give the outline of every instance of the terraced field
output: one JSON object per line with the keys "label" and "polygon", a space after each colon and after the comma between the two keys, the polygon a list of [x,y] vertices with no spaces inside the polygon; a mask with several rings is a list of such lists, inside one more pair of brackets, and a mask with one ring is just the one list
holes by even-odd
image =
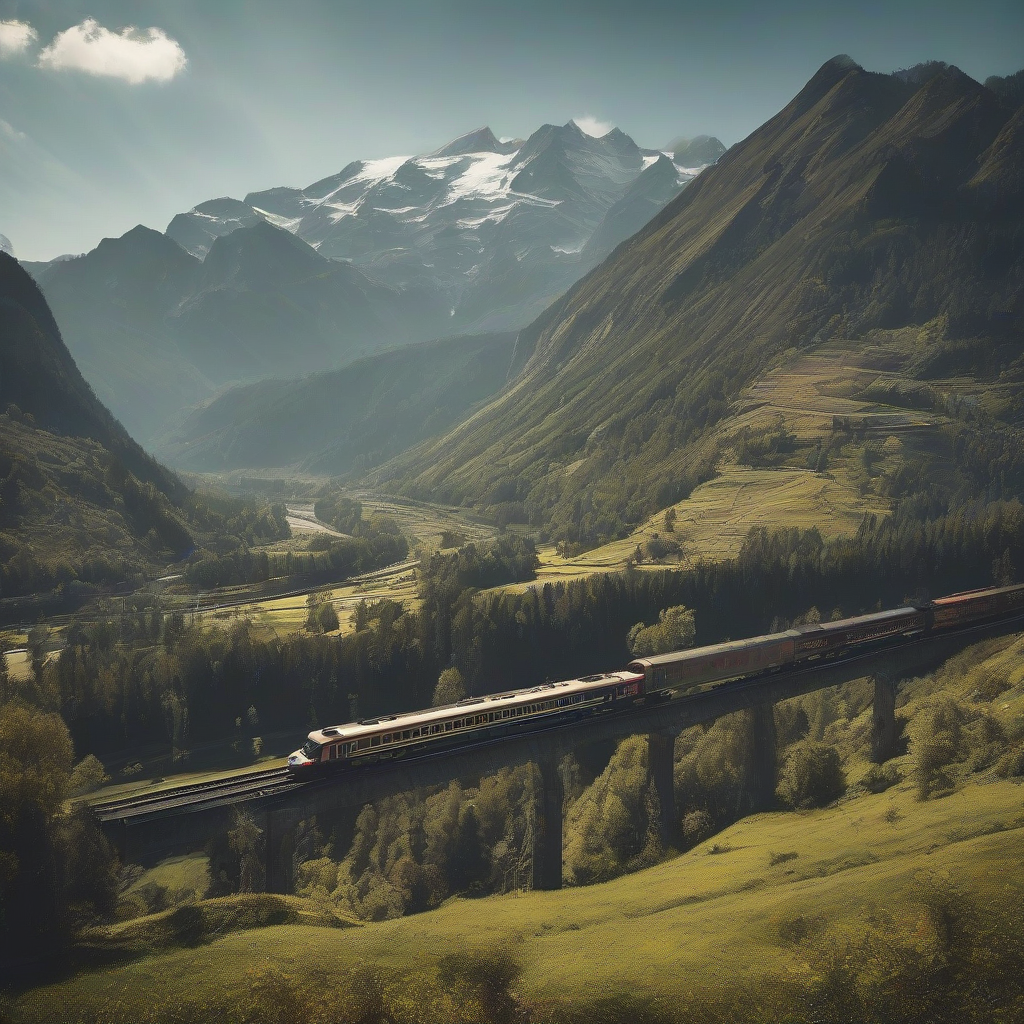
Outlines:
{"label": "terraced field", "polygon": [[[854,534],[864,514],[887,515],[889,502],[863,487],[864,473],[857,464],[856,451],[834,460],[823,474],[795,465],[816,441],[828,442],[838,417],[856,431],[858,436],[882,446],[878,470],[892,469],[906,454],[926,452],[941,459],[947,451],[942,428],[950,419],[944,412],[889,404],[879,399],[892,396],[904,403],[923,393],[944,403],[978,403],[999,401],[998,394],[981,394],[975,381],[955,379],[932,381],[924,386],[903,371],[921,340],[917,332],[895,332],[868,343],[839,342],[802,354],[786,353],[783,368],[773,369],[747,389],[712,435],[725,450],[718,477],[696,488],[687,499],[672,506],[677,516],[673,534],[666,535],[663,509],[626,537],[569,559],[559,557],[552,544],[541,549],[540,581],[567,579],[622,569],[638,547],[657,536],[680,543],[681,553],[668,559],[686,564],[697,558],[718,559],[736,556],[751,526],[817,528],[826,537]],[[797,439],[798,454],[776,468],[754,468],[737,464],[732,452],[737,434],[745,428],[754,433],[780,424]]]}

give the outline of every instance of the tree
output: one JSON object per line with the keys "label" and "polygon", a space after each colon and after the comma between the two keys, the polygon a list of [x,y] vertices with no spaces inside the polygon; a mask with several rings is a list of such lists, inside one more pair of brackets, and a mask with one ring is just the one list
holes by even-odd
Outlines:
{"label": "tree", "polygon": [[266,876],[264,857],[266,841],[264,834],[250,815],[243,811],[236,811],[234,817],[234,826],[228,833],[228,842],[231,852],[238,858],[238,892],[258,892],[263,890]]}
{"label": "tree", "polygon": [[89,754],[75,766],[69,780],[69,791],[73,794],[82,794],[91,792],[110,781],[110,776],[106,774],[105,768],[99,759],[93,754]]}
{"label": "tree", "polygon": [[0,707],[0,922],[0,960],[62,951],[76,927],[93,914],[110,910],[116,890],[116,863],[110,847],[86,811],[67,816],[64,807],[72,773],[73,749],[69,732],[61,717],[10,701]]}
{"label": "tree", "polygon": [[693,611],[682,605],[676,605],[660,611],[658,624],[647,626],[642,622],[636,623],[630,630],[627,637],[627,644],[634,657],[644,657],[687,648],[693,645],[695,638],[695,619]]}
{"label": "tree", "polygon": [[778,795],[785,803],[794,808],[823,807],[840,797],[846,791],[846,781],[838,751],[833,747],[821,743],[807,742],[796,745],[789,753],[778,785]]}
{"label": "tree", "polygon": [[451,667],[444,670],[440,675],[433,694],[433,705],[438,706],[455,703],[467,696],[463,677],[458,668]]}
{"label": "tree", "polygon": [[312,591],[306,599],[307,615],[305,627],[309,632],[320,633],[331,632],[339,628],[339,620],[332,602],[332,592],[329,586]]}
{"label": "tree", "polygon": [[33,675],[37,683],[42,683],[42,672],[46,659],[46,649],[50,633],[49,628],[43,623],[37,623],[29,632],[27,636],[27,645],[30,655]]}

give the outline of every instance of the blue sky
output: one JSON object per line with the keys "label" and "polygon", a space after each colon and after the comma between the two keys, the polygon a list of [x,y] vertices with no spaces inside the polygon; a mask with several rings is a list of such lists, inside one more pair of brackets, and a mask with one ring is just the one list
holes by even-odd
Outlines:
{"label": "blue sky", "polygon": [[619,2],[511,3],[386,0],[359,4],[305,0],[0,0],[0,229],[23,259],[44,259],[86,249],[141,222],[162,230],[174,214],[208,198],[282,185],[305,185],[357,159],[427,151],[486,123],[500,136],[526,136],[542,123],[584,118],[621,128],[642,145],[657,147],[680,135],[714,134],[728,144],[737,142],[783,106],[825,60],[844,51],[870,70],[888,71],[932,58],[949,61],[980,80],[1024,67],[1024,4],[1017,0],[859,2]]}

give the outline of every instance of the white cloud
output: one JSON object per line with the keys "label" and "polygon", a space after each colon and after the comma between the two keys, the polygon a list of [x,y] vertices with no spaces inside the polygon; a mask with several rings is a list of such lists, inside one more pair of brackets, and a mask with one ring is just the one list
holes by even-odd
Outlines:
{"label": "white cloud", "polygon": [[576,125],[586,134],[596,138],[602,137],[612,130],[615,125],[603,121],[590,115],[572,118]]}
{"label": "white cloud", "polygon": [[129,26],[117,33],[101,26],[94,19],[89,18],[57,35],[41,53],[38,62],[40,67],[79,70],[93,75],[115,77],[136,85],[150,79],[166,83],[187,67],[187,57],[178,42],[168,37],[162,29],[152,27],[144,30]]}
{"label": "white cloud", "polygon": [[30,24],[15,20],[0,21],[0,58],[6,57],[22,53],[38,38],[38,34]]}

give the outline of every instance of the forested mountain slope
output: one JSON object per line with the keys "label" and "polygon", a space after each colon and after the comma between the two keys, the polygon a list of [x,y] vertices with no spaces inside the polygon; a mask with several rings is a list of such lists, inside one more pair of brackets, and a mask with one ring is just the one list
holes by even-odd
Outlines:
{"label": "forested mountain slope", "polygon": [[199,543],[232,547],[240,543],[231,531],[273,536],[288,532],[285,523],[240,507],[215,511],[197,499],[179,479],[146,454],[94,395],[69,354],[52,314],[35,283],[12,256],[0,254],[0,599],[54,591],[66,598],[93,585],[115,584],[189,555]]}
{"label": "forested mountain slope", "polygon": [[519,335],[532,354],[522,374],[500,397],[439,441],[422,445],[382,468],[375,479],[395,489],[528,519],[553,537],[594,544],[686,494],[695,482],[713,473],[721,450],[708,428],[722,420],[747,384],[789,352],[869,336],[873,330],[921,326],[921,357],[958,359],[973,372],[1018,373],[1024,272],[1021,113],[1013,104],[950,66],[920,77],[868,73],[845,56],[827,62],[787,107],[709,168],[657,217]]}

